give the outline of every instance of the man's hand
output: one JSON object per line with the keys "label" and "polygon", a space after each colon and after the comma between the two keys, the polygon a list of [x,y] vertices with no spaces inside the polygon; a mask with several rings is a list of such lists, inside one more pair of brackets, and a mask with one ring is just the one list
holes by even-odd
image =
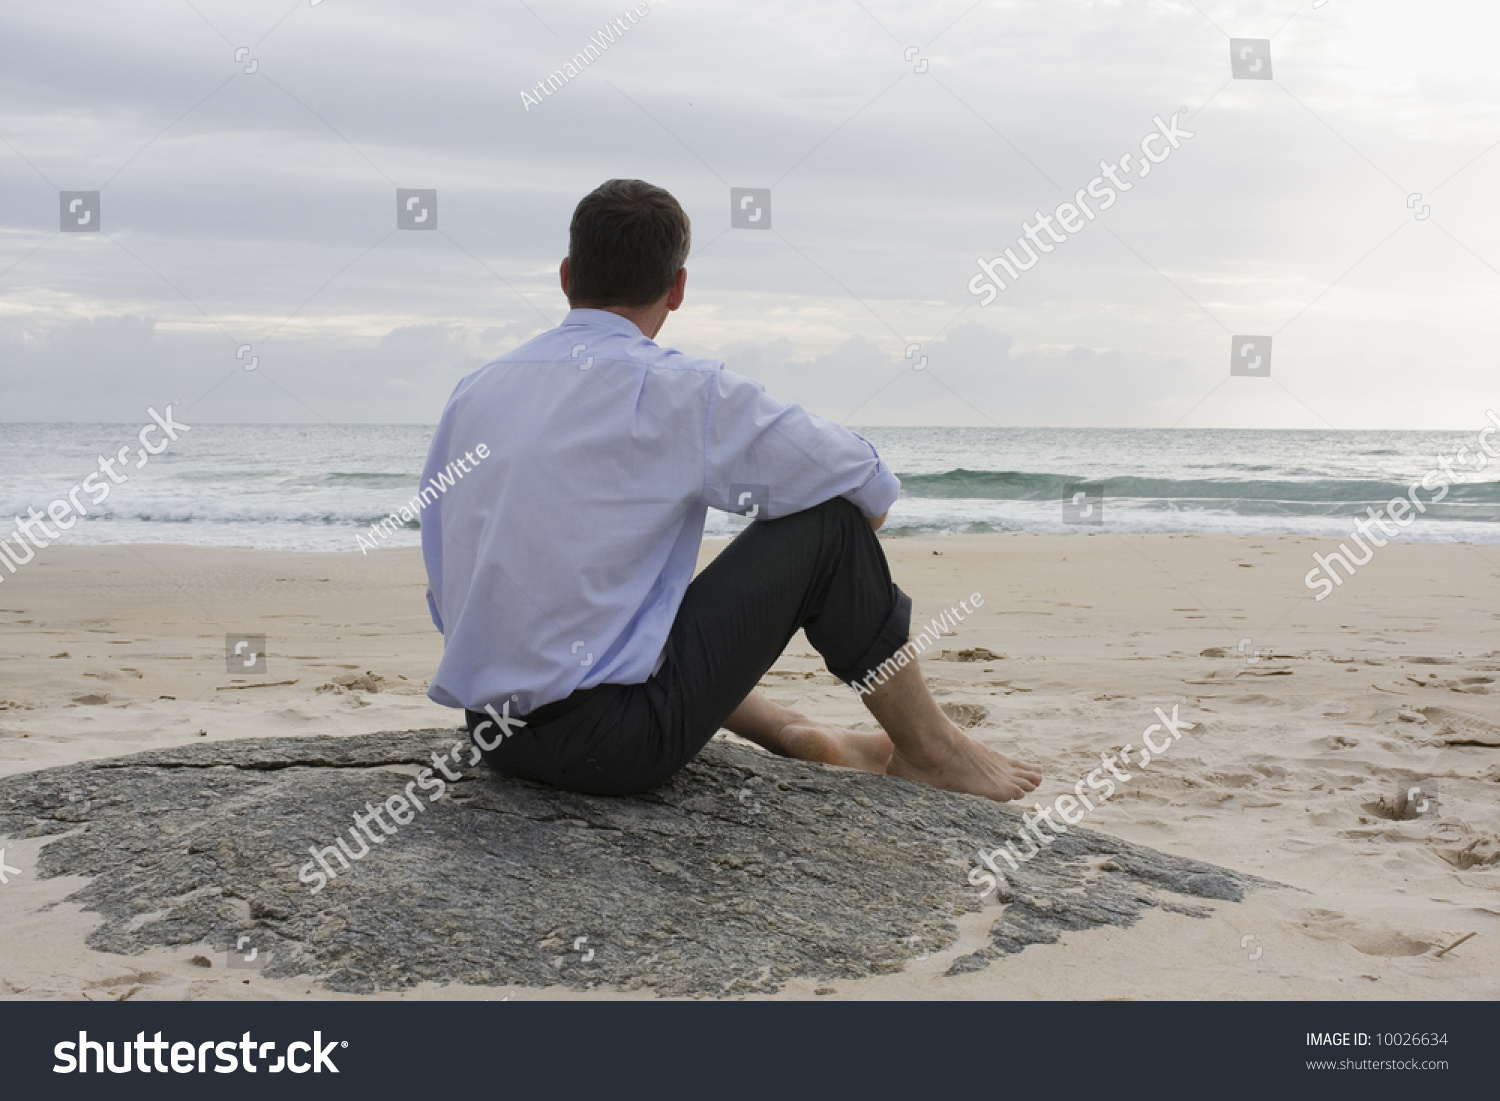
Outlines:
{"label": "man's hand", "polygon": [[888,512],[876,517],[867,518],[872,530],[878,531],[886,520]]}

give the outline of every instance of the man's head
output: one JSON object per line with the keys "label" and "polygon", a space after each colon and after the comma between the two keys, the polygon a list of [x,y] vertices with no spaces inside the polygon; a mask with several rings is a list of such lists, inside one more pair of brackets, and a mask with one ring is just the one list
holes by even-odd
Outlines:
{"label": "man's head", "polygon": [[606,309],[632,317],[637,312],[662,303],[662,314],[680,304],[682,272],[691,245],[691,222],[675,198],[668,192],[643,181],[615,179],[605,183],[585,197],[576,207],[570,227],[569,254],[563,269],[563,289],[572,307]]}

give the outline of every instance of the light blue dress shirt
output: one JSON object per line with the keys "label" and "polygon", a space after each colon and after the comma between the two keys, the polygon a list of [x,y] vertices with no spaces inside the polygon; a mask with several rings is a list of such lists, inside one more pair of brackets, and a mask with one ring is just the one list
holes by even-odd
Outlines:
{"label": "light blue dress shirt", "polygon": [[446,645],[428,694],[438,704],[519,715],[594,685],[643,683],[658,669],[668,634],[695,567],[708,507],[774,519],[844,495],[870,517],[883,515],[899,496],[899,482],[867,440],[828,420],[770,398],[760,384],[727,371],[721,361],[691,358],[647,339],[631,321],[607,311],[574,308],[559,325],[461,380],[442,414],[423,475],[421,529],[430,611]]}

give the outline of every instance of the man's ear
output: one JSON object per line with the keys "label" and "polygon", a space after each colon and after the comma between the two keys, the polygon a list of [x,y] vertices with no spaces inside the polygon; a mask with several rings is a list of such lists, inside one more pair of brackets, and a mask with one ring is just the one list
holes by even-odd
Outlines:
{"label": "man's ear", "polygon": [[668,311],[675,311],[682,305],[685,295],[685,288],[687,273],[685,267],[678,270],[668,294],[666,303]]}
{"label": "man's ear", "polygon": [[561,288],[566,298],[569,294],[570,272],[569,258],[564,256],[560,266],[559,272]]}

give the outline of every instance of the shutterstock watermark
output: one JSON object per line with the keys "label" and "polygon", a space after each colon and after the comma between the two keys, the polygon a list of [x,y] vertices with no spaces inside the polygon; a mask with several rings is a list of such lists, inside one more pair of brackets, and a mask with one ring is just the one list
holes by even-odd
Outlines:
{"label": "shutterstock watermark", "polygon": [[[1350,537],[1364,552],[1364,558],[1357,557],[1344,541],[1340,543],[1337,550],[1324,555],[1315,551],[1312,556],[1316,566],[1305,575],[1304,584],[1310,590],[1321,590],[1314,600],[1322,601],[1346,580],[1334,568],[1334,563],[1340,563],[1350,579],[1359,567],[1370,563],[1376,549],[1383,547],[1413,523],[1431,505],[1439,503],[1446,497],[1451,486],[1470,481],[1470,472],[1457,470],[1454,466],[1467,466],[1471,451],[1465,444],[1451,456],[1438,455],[1433,468],[1418,481],[1411,484],[1404,496],[1394,497],[1378,510],[1372,506],[1366,508],[1367,516],[1355,522],[1356,531]],[[1475,473],[1485,468],[1490,458],[1500,458],[1500,449],[1492,450],[1488,438],[1500,429],[1500,418],[1494,410],[1486,410],[1486,416],[1492,423],[1479,430],[1472,454]],[[1417,495],[1418,489],[1436,491],[1425,501]],[[1382,534],[1378,536],[1370,529],[1377,524]]]}
{"label": "shutterstock watermark", "polygon": [[[1038,263],[1040,256],[1051,252],[1098,217],[1084,195],[1097,199],[1099,211],[1108,210],[1117,202],[1120,194],[1136,186],[1121,173],[1128,175],[1135,154],[1126,151],[1116,163],[1100,161],[1101,175],[1093,178],[1085,188],[1078,189],[1072,201],[1060,203],[1050,216],[1037,209],[1034,225],[1022,222],[1022,235],[1016,242],[1029,258],[1024,263],[1010,247],[992,260],[977,259],[980,272],[967,283],[970,293],[981,298],[980,307],[987,307],[1008,286],[997,270],[1002,268],[1012,283]],[[1164,162],[1180,145],[1181,139],[1190,139],[1196,135],[1178,125],[1179,110],[1165,123],[1159,115],[1153,118],[1156,129],[1145,135],[1139,144],[1141,154],[1135,174],[1140,178],[1148,176],[1154,165]],[[1064,231],[1061,235],[1053,228],[1053,222]]]}
{"label": "shutterstock watermark", "polygon": [[115,1062],[116,1040],[91,1040],[86,1030],[77,1032],[77,1040],[64,1040],[54,1045],[54,1074],[90,1073],[105,1074],[153,1073],[204,1074],[256,1073],[262,1069],[269,1073],[341,1073],[331,1056],[335,1049],[348,1049],[348,1040],[323,1042],[322,1032],[314,1030],[311,1041],[301,1040],[290,1042],[272,1063],[271,1058],[278,1045],[276,1041],[255,1041],[248,1030],[237,1040],[178,1041],[162,1040],[162,1031],[155,1031],[153,1040],[146,1040],[144,1031],[138,1032],[134,1040],[119,1040],[120,1060]]}
{"label": "shutterstock watermark", "polygon": [[[9,539],[0,539],[0,560],[12,574],[35,557],[36,552],[61,539],[61,533],[48,527],[45,521],[49,518],[62,532],[71,529],[79,519],[89,514],[89,507],[78,499],[81,492],[91,496],[90,505],[97,507],[108,497],[113,487],[126,482],[131,443],[120,447],[113,457],[98,456],[99,472],[90,474],[47,507],[45,516],[30,507],[26,518],[15,517],[15,529]],[[174,421],[170,403],[164,416],[151,407],[147,411],[153,422],[144,426],[137,435],[135,471],[144,468],[151,457],[160,454],[179,438],[177,433],[191,431],[190,426]],[[159,438],[150,440],[152,433],[161,433]],[[9,546],[10,538],[17,544],[14,549]]]}
{"label": "shutterstock watermark", "polygon": [[531,106],[541,104],[543,95],[551,96],[576,77],[606,50],[649,13],[648,5],[642,1],[607,23],[597,34],[589,38],[589,44],[580,52],[572,56],[564,66],[548,75],[544,81],[540,81],[529,91],[523,89],[520,93],[525,111],[529,112]]}
{"label": "shutterstock watermark", "polygon": [[[981,899],[995,890],[1004,879],[1004,872],[995,861],[1003,858],[1012,872],[1037,855],[1043,845],[1049,845],[1069,827],[1079,825],[1088,813],[1114,795],[1117,781],[1122,785],[1130,782],[1134,776],[1118,766],[1124,764],[1147,768],[1154,757],[1163,757],[1185,731],[1194,729],[1197,724],[1181,721],[1175,703],[1170,718],[1159,706],[1154,712],[1160,722],[1149,725],[1140,736],[1145,747],[1138,762],[1132,761],[1133,743],[1127,743],[1117,754],[1100,754],[1101,765],[1076,782],[1072,793],[1059,794],[1050,805],[1034,804],[1035,813],[1025,812],[1022,816],[1023,825],[1018,835],[1021,847],[1011,840],[987,853],[980,851],[976,854],[981,866],[972,868],[967,878],[971,885],[982,888]],[[1152,738],[1158,732],[1164,732],[1159,743]],[[1046,822],[1051,832],[1042,830],[1041,822]]]}
{"label": "shutterstock watermark", "polygon": [[[496,749],[504,739],[527,725],[522,719],[510,716],[508,699],[499,713],[488,703],[484,709],[491,717],[474,728],[471,742],[455,741],[446,754],[432,753],[433,768],[425,768],[399,792],[391,795],[378,806],[367,801],[364,814],[353,812],[354,825],[347,831],[359,851],[347,843],[342,835],[336,837],[336,844],[320,849],[314,844],[307,850],[313,858],[299,868],[298,879],[309,886],[311,894],[318,895],[338,874],[328,858],[338,861],[341,871],[348,872],[354,862],[361,860],[389,837],[396,836],[401,826],[408,825],[427,809],[423,799],[430,805],[444,796],[448,784],[462,779],[462,772],[449,767],[450,762],[457,763],[466,746],[470,752],[467,768],[477,766],[482,752]],[[486,738],[485,731],[494,725],[498,732],[491,738]],[[379,826],[379,833],[370,827],[372,823]],[[389,815],[392,824],[387,823],[385,815]]]}
{"label": "shutterstock watermark", "polygon": [[944,613],[938,618],[932,620],[890,658],[883,662],[862,681],[853,684],[860,696],[871,694],[876,686],[883,684],[899,670],[914,662],[916,656],[933,644],[946,633],[952,633],[957,624],[966,618],[958,609],[971,614],[984,603],[982,596],[976,592]]}

